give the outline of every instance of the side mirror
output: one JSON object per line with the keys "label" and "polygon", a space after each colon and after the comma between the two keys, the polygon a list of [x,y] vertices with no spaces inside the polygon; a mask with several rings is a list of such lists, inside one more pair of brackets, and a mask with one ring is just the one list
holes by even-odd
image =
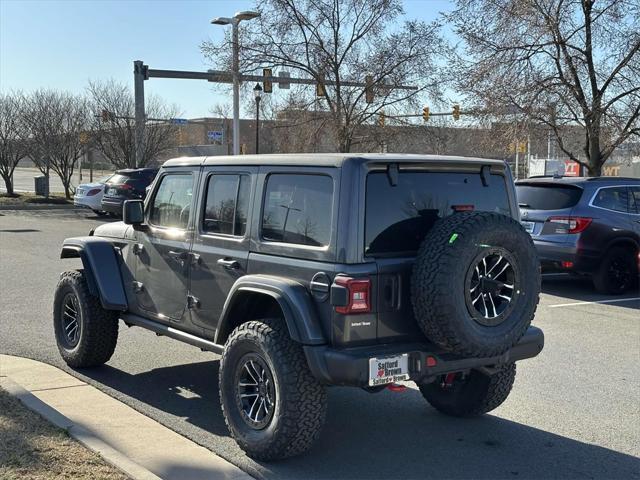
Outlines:
{"label": "side mirror", "polygon": [[139,226],[144,223],[144,204],[142,200],[125,200],[123,206],[123,222],[128,225]]}

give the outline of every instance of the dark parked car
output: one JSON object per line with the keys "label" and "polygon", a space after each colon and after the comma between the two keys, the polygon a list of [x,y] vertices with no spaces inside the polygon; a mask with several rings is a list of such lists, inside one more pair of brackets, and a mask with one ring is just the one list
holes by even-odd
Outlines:
{"label": "dark parked car", "polygon": [[591,275],[597,289],[604,293],[618,294],[637,287],[640,257],[640,179],[608,177],[582,178],[578,177],[541,177],[518,181],[516,187],[523,225],[532,236],[544,269],[551,271],[563,271]]}
{"label": "dark parked car", "polygon": [[118,216],[122,216],[122,205],[125,200],[136,199],[144,199],[146,195],[146,189],[153,181],[158,171],[158,168],[142,168],[138,169],[125,169],[116,171],[106,184],[101,203],[102,210],[113,215]]}
{"label": "dark parked car", "polygon": [[[218,385],[223,415],[232,437],[252,457],[267,461],[302,453],[318,438],[326,415],[328,385],[359,387],[371,393],[405,388],[397,382],[413,380],[428,403],[445,414],[462,417],[484,414],[506,401],[515,380],[516,361],[536,356],[544,346],[543,331],[530,325],[538,302],[540,285],[539,262],[531,239],[521,226],[512,177],[504,161],[421,155],[303,154],[175,159],[164,164],[145,201],[125,201],[122,222],[99,226],[87,236],[65,239],[61,257],[81,257],[85,270],[68,271],[61,276],[54,299],[54,328],[61,357],[72,367],[97,366],[109,360],[116,346],[119,320],[221,355]],[[398,412],[380,412],[391,419]]]}

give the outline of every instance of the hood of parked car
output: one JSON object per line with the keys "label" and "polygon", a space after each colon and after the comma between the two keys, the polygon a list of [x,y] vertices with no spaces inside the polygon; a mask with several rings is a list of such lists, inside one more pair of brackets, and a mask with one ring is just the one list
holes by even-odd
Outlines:
{"label": "hood of parked car", "polygon": [[128,225],[121,221],[117,222],[107,223],[100,225],[94,229],[94,235],[96,236],[114,238],[122,239],[129,238],[132,234],[132,227]]}

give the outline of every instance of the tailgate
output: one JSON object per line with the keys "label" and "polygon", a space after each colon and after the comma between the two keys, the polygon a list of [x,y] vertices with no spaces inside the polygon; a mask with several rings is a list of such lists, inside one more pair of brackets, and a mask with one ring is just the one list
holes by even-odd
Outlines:
{"label": "tailgate", "polygon": [[376,308],[378,314],[377,340],[382,343],[409,340],[418,341],[424,337],[414,317],[411,299],[411,278],[413,265],[416,257],[405,257],[403,258],[395,258],[377,259],[378,270]]}

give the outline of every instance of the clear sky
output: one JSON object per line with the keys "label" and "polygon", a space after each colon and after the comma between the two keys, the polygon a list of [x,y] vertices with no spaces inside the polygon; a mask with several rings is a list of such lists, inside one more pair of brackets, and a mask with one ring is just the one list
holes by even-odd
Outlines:
{"label": "clear sky", "polygon": [[[85,88],[88,78],[97,80],[112,78],[133,84],[133,60],[142,60],[152,68],[205,71],[209,67],[199,50],[200,43],[207,39],[221,39],[225,27],[210,25],[211,18],[218,16],[232,16],[236,11],[250,9],[255,3],[251,1],[209,0],[0,0],[0,90],[20,89],[28,91],[43,87],[79,92]],[[189,80],[151,79],[145,83],[145,92],[158,94],[167,101],[178,105],[182,116],[190,118],[211,116],[210,109],[215,103],[224,102],[230,97],[212,91],[211,85],[203,81]],[[407,17],[429,21],[435,19],[439,12],[451,9],[450,2],[443,0],[409,0],[404,2]]]}

